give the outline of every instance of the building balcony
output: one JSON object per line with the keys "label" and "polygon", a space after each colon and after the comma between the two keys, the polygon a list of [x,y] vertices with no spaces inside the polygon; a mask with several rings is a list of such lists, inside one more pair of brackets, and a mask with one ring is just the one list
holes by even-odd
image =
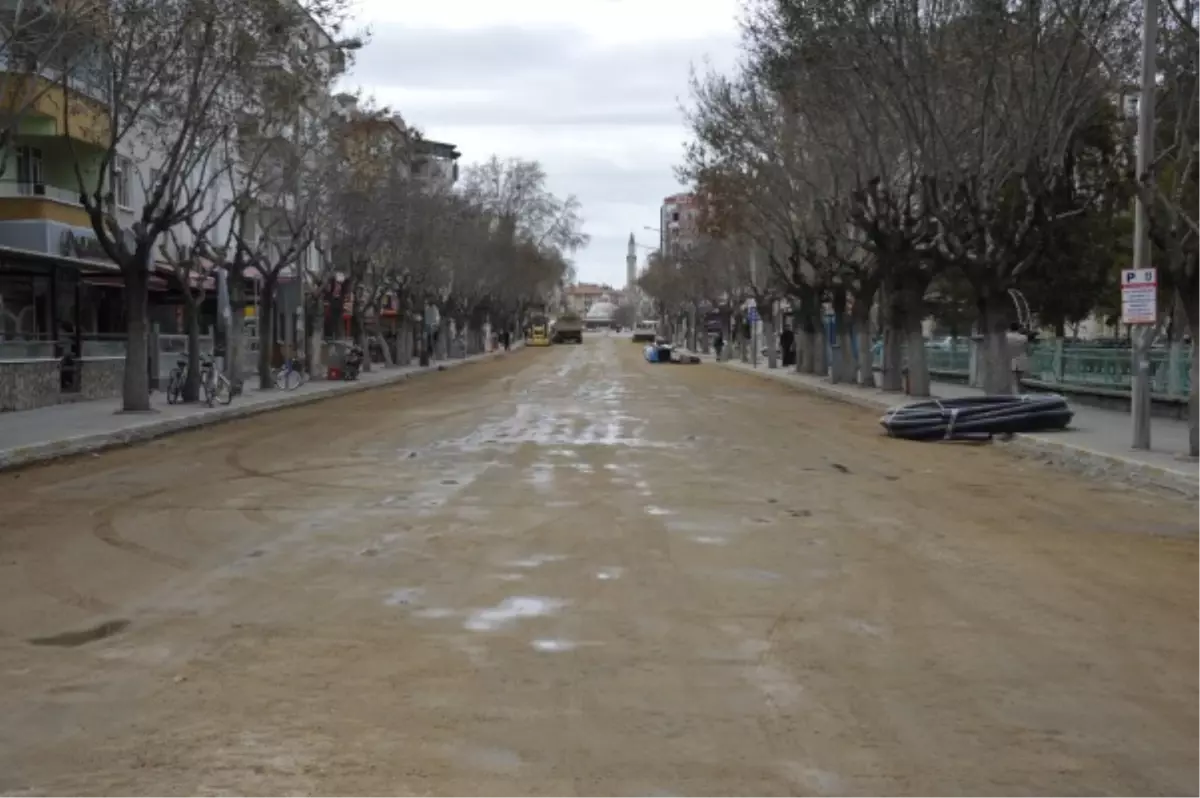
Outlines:
{"label": "building balcony", "polygon": [[35,75],[23,73],[10,69],[4,58],[0,56],[0,69],[3,88],[0,92],[0,110],[19,117],[19,131],[21,135],[55,136],[69,135],[73,140],[96,147],[108,147],[111,134],[111,118],[108,88],[101,81],[72,77],[67,79],[67,92],[61,85],[62,75],[55,70],[47,68]]}
{"label": "building balcony", "polygon": [[13,221],[36,220],[53,221],[76,227],[90,227],[90,219],[80,203],[79,189],[40,183],[30,183],[7,180],[0,180],[0,221]]}

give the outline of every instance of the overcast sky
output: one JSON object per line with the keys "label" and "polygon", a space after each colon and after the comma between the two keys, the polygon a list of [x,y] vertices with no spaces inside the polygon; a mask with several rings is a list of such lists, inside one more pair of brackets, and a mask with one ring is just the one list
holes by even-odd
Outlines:
{"label": "overcast sky", "polygon": [[[671,168],[679,162],[686,135],[678,105],[686,100],[690,65],[728,68],[736,56],[738,0],[426,0],[414,3],[391,0],[359,0],[359,23],[371,28],[370,42],[359,54],[350,81],[379,103],[393,108],[429,138],[458,145],[464,165],[495,155],[539,160],[548,172],[550,189],[561,197],[571,192],[580,198],[592,243],[575,257],[580,279],[624,286],[626,241],[631,231],[642,245],[657,245],[657,234],[642,228],[657,227],[661,199],[680,190]],[[642,263],[648,248],[637,248]]]}

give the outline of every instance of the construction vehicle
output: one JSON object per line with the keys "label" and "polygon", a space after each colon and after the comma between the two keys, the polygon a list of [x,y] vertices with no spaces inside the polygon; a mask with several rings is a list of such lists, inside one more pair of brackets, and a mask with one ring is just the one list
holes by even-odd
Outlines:
{"label": "construction vehicle", "polygon": [[584,323],[581,317],[572,312],[566,312],[557,319],[553,326],[552,341],[557,344],[568,343],[583,344]]}
{"label": "construction vehicle", "polygon": [[632,333],[631,340],[636,343],[654,343],[657,339],[657,322],[653,320],[642,320],[635,323]]}
{"label": "construction vehicle", "polygon": [[549,346],[551,342],[550,321],[542,307],[531,310],[526,328],[527,346]]}

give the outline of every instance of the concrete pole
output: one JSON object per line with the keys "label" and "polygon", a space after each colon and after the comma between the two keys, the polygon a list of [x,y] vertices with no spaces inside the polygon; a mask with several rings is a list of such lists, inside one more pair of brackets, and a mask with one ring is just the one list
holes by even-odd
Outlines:
{"label": "concrete pole", "polygon": [[[1136,166],[1139,183],[1147,177],[1154,157],[1154,121],[1157,27],[1157,0],[1143,0],[1141,84],[1138,111],[1138,143],[1136,155]],[[1132,373],[1131,412],[1133,416],[1133,449],[1138,450],[1151,450],[1151,388],[1149,351],[1156,333],[1156,325],[1143,325],[1132,334]],[[1136,199],[1133,268],[1138,270],[1152,267],[1152,253],[1149,237],[1149,211],[1144,200],[1145,190],[1139,190]]]}

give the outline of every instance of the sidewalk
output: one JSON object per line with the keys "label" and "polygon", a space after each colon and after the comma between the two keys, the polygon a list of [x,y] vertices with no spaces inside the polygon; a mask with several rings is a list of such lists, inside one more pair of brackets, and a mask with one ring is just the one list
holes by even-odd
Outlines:
{"label": "sidewalk", "polygon": [[353,382],[331,381],[311,381],[292,391],[258,391],[256,377],[247,381],[242,395],[235,397],[230,405],[210,408],[197,403],[170,405],[160,390],[151,395],[152,413],[119,414],[120,398],[55,405],[24,411],[0,413],[0,471],[63,457],[136,443],[194,428],[398,383],[415,376],[503,356],[505,352],[499,351],[437,362],[429,367],[414,366],[382,368],[377,365]]}
{"label": "sidewalk", "polygon": [[[1178,491],[1190,497],[1200,496],[1200,471],[1195,461],[1187,459],[1188,429],[1187,421],[1155,418],[1152,422],[1152,452],[1135,451],[1130,446],[1132,422],[1127,414],[1072,403],[1075,415],[1069,430],[1035,434],[1022,434],[1003,444],[1057,465],[1092,475],[1104,475]],[[719,365],[768,379],[835,400],[878,411],[918,399],[849,384],[831,384],[828,380],[796,373],[792,368],[768,369],[762,360],[756,368],[733,359]],[[953,398],[981,394],[979,390],[957,383],[934,382],[933,392],[937,398]],[[708,362],[713,362],[712,355],[701,355]]]}

